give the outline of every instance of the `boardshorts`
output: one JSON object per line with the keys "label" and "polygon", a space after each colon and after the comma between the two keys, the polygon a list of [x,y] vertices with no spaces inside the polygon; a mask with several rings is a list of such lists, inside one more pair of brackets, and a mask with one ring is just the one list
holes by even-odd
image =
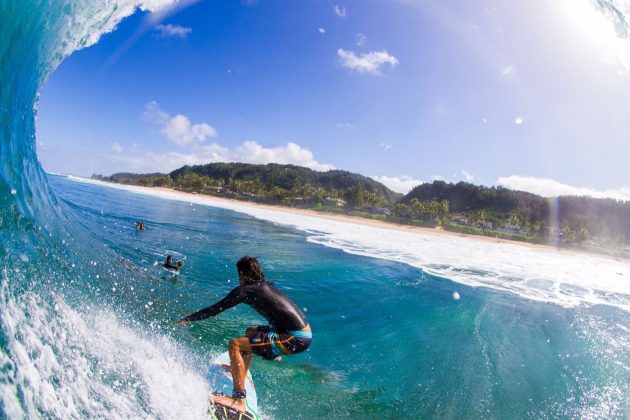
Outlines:
{"label": "boardshorts", "polygon": [[272,360],[279,356],[299,353],[305,351],[309,346],[312,340],[312,333],[303,331],[293,331],[277,333],[271,326],[265,325],[256,326],[256,332],[248,335],[249,342],[253,353],[258,355],[268,360]]}

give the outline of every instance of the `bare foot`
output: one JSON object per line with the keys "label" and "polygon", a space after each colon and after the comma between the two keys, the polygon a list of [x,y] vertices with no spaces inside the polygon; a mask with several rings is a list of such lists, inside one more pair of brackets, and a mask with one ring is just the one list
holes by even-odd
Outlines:
{"label": "bare foot", "polygon": [[282,357],[280,356],[275,357],[273,360],[276,361],[278,361],[278,362],[282,360]]}
{"label": "bare foot", "polygon": [[243,398],[239,399],[235,399],[231,397],[227,396],[215,396],[211,398],[213,403],[217,403],[236,410],[245,414],[246,410],[246,400]]}

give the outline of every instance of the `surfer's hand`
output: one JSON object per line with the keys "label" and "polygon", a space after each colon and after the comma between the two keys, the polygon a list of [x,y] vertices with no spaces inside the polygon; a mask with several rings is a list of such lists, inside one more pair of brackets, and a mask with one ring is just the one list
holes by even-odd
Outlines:
{"label": "surfer's hand", "polygon": [[188,323],[191,322],[185,319],[181,319],[176,322],[176,325],[183,325]]}

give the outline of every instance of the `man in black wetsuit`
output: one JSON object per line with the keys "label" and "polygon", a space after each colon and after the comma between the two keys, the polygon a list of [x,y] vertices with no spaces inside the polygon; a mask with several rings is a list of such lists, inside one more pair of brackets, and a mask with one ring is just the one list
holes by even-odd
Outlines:
{"label": "man in black wetsuit", "polygon": [[245,376],[251,362],[252,354],[256,354],[268,360],[276,359],[283,355],[295,354],[304,351],[309,347],[312,338],[311,329],[302,311],[286,296],[265,280],[261,266],[255,258],[246,256],[237,262],[240,285],[233,289],[225,298],[213,305],[192,314],[177,321],[179,325],[212,317],[240,303],[249,304],[271,324],[247,328],[244,337],[232,338],[229,343],[230,367],[234,384],[233,397],[221,396],[212,397],[214,402],[231,407],[242,412],[246,412]]}

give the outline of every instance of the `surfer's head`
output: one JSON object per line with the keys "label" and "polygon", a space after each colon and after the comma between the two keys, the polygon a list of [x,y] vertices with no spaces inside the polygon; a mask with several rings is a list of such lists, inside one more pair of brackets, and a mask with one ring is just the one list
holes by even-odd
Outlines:
{"label": "surfer's head", "polygon": [[265,282],[265,278],[263,273],[262,268],[256,258],[248,256],[244,256],[236,264],[239,275],[239,279],[241,282],[241,284],[248,284],[261,283]]}
{"label": "surfer's head", "polygon": [[166,264],[171,265],[172,265],[173,261],[173,257],[170,255],[168,255],[166,259]]}

